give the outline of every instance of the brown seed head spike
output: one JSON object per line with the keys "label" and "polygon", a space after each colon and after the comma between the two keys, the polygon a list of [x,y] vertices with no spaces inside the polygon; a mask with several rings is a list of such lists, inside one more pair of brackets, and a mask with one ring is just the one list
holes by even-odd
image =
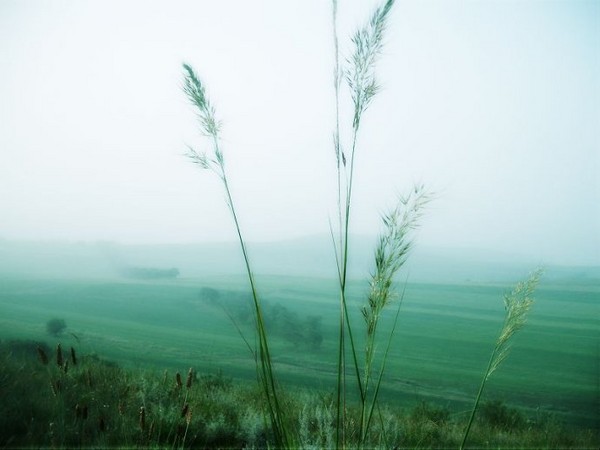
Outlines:
{"label": "brown seed head spike", "polygon": [[193,373],[193,369],[191,368],[190,368],[187,375],[186,384],[186,388],[191,388],[192,384]]}
{"label": "brown seed head spike", "polygon": [[186,402],[183,407],[181,411],[181,415],[182,419],[184,416],[185,418],[188,413],[189,409],[189,406]]}
{"label": "brown seed head spike", "polygon": [[55,397],[59,395],[57,394],[60,394],[62,386],[61,387],[61,382],[58,378],[56,381],[52,381],[51,379],[51,388],[52,392]]}
{"label": "brown seed head spike", "polygon": [[70,348],[71,359],[72,363],[74,366],[77,365],[77,360],[75,351],[73,347]]}
{"label": "brown seed head spike", "polygon": [[42,363],[42,364],[47,365],[48,363],[48,358],[44,350],[39,346],[38,345],[37,350],[39,358]]}
{"label": "brown seed head spike", "polygon": [[61,345],[60,342],[57,346],[56,351],[56,357],[57,365],[60,367],[64,366],[63,365],[63,358]]}
{"label": "brown seed head spike", "polygon": [[139,411],[139,426],[141,430],[144,430],[146,425],[145,422],[145,408],[142,406]]}
{"label": "brown seed head spike", "polygon": [[182,381],[181,376],[179,372],[177,372],[176,375],[176,384],[177,388],[181,388],[182,386]]}

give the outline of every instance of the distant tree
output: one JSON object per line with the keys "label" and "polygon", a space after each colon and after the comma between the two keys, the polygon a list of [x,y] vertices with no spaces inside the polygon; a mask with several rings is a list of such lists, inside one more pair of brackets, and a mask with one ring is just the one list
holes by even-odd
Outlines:
{"label": "distant tree", "polygon": [[67,327],[65,322],[63,319],[54,318],[50,320],[46,323],[46,327],[47,333],[53,336],[57,336],[61,334],[66,328]]}
{"label": "distant tree", "polygon": [[215,304],[219,301],[220,297],[220,292],[217,290],[213,288],[207,287],[203,287],[200,291],[199,295],[202,300],[210,304]]}
{"label": "distant tree", "polygon": [[320,316],[311,315],[306,318],[305,331],[306,334],[305,339],[306,343],[310,349],[315,350],[320,348],[323,341],[322,324],[322,317]]}

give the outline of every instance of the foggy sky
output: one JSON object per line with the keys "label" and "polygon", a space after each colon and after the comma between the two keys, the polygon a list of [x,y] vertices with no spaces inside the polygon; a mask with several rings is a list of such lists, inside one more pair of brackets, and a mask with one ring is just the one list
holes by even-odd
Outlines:
{"label": "foggy sky", "polygon": [[[198,170],[183,156],[187,145],[209,150],[198,129],[194,112],[182,92],[182,62],[189,62],[203,79],[223,125],[223,151],[247,240],[274,240],[329,231],[329,218],[335,217],[335,159],[331,141],[334,119],[332,30],[329,0],[197,1],[1,1],[0,8],[0,239],[112,240],[129,243],[233,240],[235,236],[219,182],[212,174]],[[600,264],[599,117],[600,1],[398,1],[391,16],[385,47],[376,71],[383,89],[367,112],[359,140],[352,232],[370,234],[379,231],[379,215],[415,182],[422,182],[437,194],[423,221],[419,242],[424,245],[481,248],[519,254],[547,263]],[[343,55],[349,55],[348,37],[379,2],[339,0],[340,34]],[[341,114],[346,124],[352,118],[348,107]]]}

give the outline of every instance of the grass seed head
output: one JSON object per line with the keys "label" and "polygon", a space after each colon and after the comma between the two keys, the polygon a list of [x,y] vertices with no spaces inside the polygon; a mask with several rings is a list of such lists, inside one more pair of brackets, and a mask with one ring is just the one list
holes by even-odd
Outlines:
{"label": "grass seed head", "polygon": [[62,388],[60,379],[55,380],[57,381],[51,381],[51,388],[52,392],[55,397],[59,395],[61,391]]}
{"label": "grass seed head", "polygon": [[57,345],[56,352],[56,361],[58,366],[61,367],[62,367],[64,362],[62,352],[61,344],[60,343]]}
{"label": "grass seed head", "polygon": [[146,426],[146,421],[145,408],[142,406],[139,411],[139,426],[141,430],[144,430]]}
{"label": "grass seed head", "polygon": [[47,365],[48,363],[48,359],[47,355],[43,349],[39,346],[38,345],[37,350],[38,356],[42,364]]}
{"label": "grass seed head", "polygon": [[192,385],[193,375],[193,370],[190,366],[187,376],[186,383],[186,388],[190,389]]}

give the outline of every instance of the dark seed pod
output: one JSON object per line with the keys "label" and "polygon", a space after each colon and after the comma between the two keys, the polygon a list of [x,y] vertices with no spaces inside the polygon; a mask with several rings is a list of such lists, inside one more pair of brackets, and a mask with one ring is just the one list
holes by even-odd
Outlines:
{"label": "dark seed pod", "polygon": [[190,368],[187,375],[186,384],[186,388],[191,388],[192,384],[193,374],[193,370],[194,369]]}
{"label": "dark seed pod", "polygon": [[62,367],[64,362],[62,352],[61,344],[60,343],[57,345],[56,352],[56,361],[58,366],[61,367]]}
{"label": "dark seed pod", "polygon": [[37,350],[39,358],[42,363],[42,364],[47,365],[48,363],[48,358],[44,350],[39,346],[38,345]]}

